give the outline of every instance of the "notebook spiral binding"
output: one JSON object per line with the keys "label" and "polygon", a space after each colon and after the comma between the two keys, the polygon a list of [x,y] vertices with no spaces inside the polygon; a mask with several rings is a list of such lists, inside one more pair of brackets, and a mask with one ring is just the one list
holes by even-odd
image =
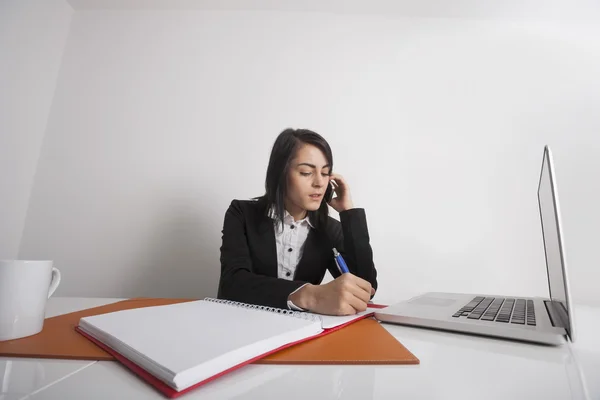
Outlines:
{"label": "notebook spiral binding", "polygon": [[207,297],[202,300],[217,303],[224,304],[242,308],[253,309],[285,315],[312,321],[321,321],[321,318],[317,315],[303,312],[270,307],[251,304],[232,301],[230,300],[218,299]]}

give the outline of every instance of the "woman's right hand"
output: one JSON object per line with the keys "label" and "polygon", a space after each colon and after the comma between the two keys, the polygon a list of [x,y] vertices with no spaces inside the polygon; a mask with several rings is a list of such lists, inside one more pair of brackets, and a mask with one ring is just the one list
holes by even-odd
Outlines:
{"label": "woman's right hand", "polygon": [[322,285],[307,285],[290,296],[290,300],[296,305],[315,313],[330,315],[352,315],[366,310],[369,301],[374,292],[369,282],[350,273],[345,273],[334,280]]}

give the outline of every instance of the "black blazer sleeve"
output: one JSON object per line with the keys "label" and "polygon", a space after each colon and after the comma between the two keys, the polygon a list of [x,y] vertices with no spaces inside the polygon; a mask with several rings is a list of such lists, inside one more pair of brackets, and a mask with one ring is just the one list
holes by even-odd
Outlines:
{"label": "black blazer sleeve", "polygon": [[[373,254],[370,242],[365,211],[363,208],[354,208],[340,213],[340,222],[330,219],[328,226],[328,235],[334,246],[343,257],[351,273],[365,280],[370,282],[373,288],[377,289],[377,274],[373,259]],[[341,275],[336,265],[333,256],[331,252],[331,261],[328,268],[332,276],[336,278]]]}
{"label": "black blazer sleeve", "polygon": [[287,309],[288,296],[307,282],[285,280],[259,274],[254,270],[246,233],[246,220],[239,202],[233,200],[225,215],[222,236],[221,257],[221,275],[219,284],[218,297],[230,300],[279,308]]}

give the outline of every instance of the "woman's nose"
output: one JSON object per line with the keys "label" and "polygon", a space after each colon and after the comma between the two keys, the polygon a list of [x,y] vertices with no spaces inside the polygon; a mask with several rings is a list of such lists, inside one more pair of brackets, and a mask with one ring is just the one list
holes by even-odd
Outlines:
{"label": "woman's nose", "polygon": [[324,177],[320,174],[317,174],[317,177],[314,179],[313,184],[316,187],[321,187],[325,185],[327,180],[328,180],[328,177]]}

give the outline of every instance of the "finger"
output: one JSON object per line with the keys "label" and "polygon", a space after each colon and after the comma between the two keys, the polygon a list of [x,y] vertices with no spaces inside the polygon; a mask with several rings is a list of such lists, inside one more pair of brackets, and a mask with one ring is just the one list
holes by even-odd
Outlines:
{"label": "finger", "polygon": [[332,181],[339,186],[339,185],[343,185],[345,184],[345,180],[342,175],[336,174],[337,173],[332,173],[330,176],[330,181]]}
{"label": "finger", "polygon": [[352,295],[358,299],[365,304],[369,302],[371,297],[369,292],[364,291],[363,289],[357,286],[355,287],[356,289],[355,290],[351,290]]}
{"label": "finger", "polygon": [[353,295],[348,297],[348,304],[357,312],[361,312],[366,310],[367,308],[368,298],[367,300],[361,299],[363,298],[356,296],[353,292]]}
{"label": "finger", "polygon": [[336,194],[340,195],[344,195],[348,190],[348,185],[346,181],[341,175],[337,174],[332,174],[330,177],[330,182],[331,182],[336,193]]}
{"label": "finger", "polygon": [[339,315],[353,315],[357,313],[357,311],[353,306],[348,303],[342,306],[340,310]]}
{"label": "finger", "polygon": [[342,175],[335,173],[331,173],[330,175],[330,179],[338,180],[342,182],[344,181],[344,179]]}
{"label": "finger", "polygon": [[350,274],[352,277],[353,282],[367,293],[371,293],[372,291],[372,285],[367,281],[353,274]]}
{"label": "finger", "polygon": [[[349,292],[352,296],[357,298],[365,303],[369,303],[371,296],[371,290],[370,283],[363,280],[350,273],[344,273],[335,280],[340,280],[344,291]],[[361,283],[362,287],[356,283]]]}
{"label": "finger", "polygon": [[367,303],[370,299],[370,290],[366,290],[359,286],[354,284],[350,284],[349,286],[348,284],[348,291],[355,297],[361,300],[362,302]]}

